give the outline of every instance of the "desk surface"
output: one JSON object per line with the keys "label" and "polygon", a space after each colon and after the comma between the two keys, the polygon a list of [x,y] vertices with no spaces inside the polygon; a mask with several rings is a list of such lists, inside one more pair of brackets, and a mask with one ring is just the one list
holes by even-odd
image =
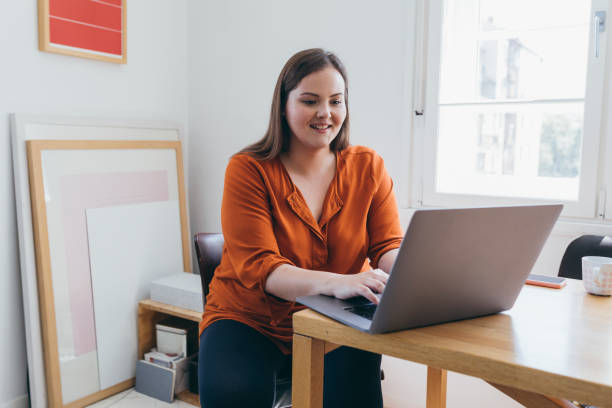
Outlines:
{"label": "desk surface", "polygon": [[511,311],[490,316],[380,335],[370,335],[345,326],[310,310],[304,310],[294,314],[293,323],[295,333],[343,345],[347,345],[473,376],[492,382],[542,394],[570,399],[605,407],[612,407],[612,298],[594,296],[586,293],[581,281],[569,280],[568,285],[561,290],[530,286],[525,286]]}

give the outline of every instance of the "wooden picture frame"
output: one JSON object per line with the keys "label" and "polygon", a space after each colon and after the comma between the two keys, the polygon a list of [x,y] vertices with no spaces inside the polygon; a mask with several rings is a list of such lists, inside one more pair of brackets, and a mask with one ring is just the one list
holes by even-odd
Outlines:
{"label": "wooden picture frame", "polygon": [[127,63],[126,8],[126,0],[97,0],[76,2],[72,0],[38,0],[38,26],[39,50],[44,51],[122,64]]}
{"label": "wooden picture frame", "polygon": [[29,401],[32,408],[45,408],[49,406],[47,398],[45,367],[42,339],[40,308],[33,230],[32,213],[26,149],[26,140],[109,140],[142,141],[152,140],[163,141],[182,141],[183,128],[179,123],[168,121],[109,118],[78,117],[46,115],[10,114],[10,118],[14,184],[15,188],[15,200],[19,246],[19,256],[25,332],[25,345],[27,354]]}
{"label": "wooden picture frame", "polygon": [[[67,313],[55,313],[60,303],[70,301],[56,295],[63,281],[69,280],[68,273],[59,268],[53,269],[65,253],[75,254],[66,247],[51,245],[58,236],[68,236],[68,228],[52,235],[52,229],[61,223],[57,216],[58,212],[51,212],[52,202],[70,203],[69,195],[55,197],[53,191],[60,191],[58,180],[76,176],[71,173],[85,162],[97,161],[101,165],[88,164],[82,176],[92,178],[91,168],[101,170],[104,177],[125,178],[126,172],[108,173],[106,169],[113,169],[113,164],[126,162],[126,157],[137,166],[142,162],[156,160],[157,151],[169,157],[174,154],[174,161],[165,161],[176,167],[167,178],[176,173],[176,183],[168,183],[167,190],[175,190],[168,197],[177,199],[177,219],[181,223],[177,228],[180,232],[179,267],[189,273],[191,269],[190,248],[181,146],[180,141],[128,141],[104,140],[26,140],[35,252],[42,340],[45,368],[47,401],[49,407],[82,407],[133,386],[134,378],[127,378],[84,395],[81,387],[87,376],[97,376],[87,384],[103,384],[97,370],[75,370],[74,360],[82,357],[83,365],[95,362],[96,368],[100,367],[98,361],[105,361],[100,356],[100,331],[97,313],[95,322],[97,349],[89,353],[82,353],[70,361],[72,373],[67,373],[69,365],[60,362],[61,345],[57,338],[68,336],[58,328],[70,327],[70,335],[76,339],[76,325],[66,320],[75,319]],[[125,315],[116,319],[133,320],[134,324],[126,325],[133,328],[132,335],[134,342],[124,340],[130,333],[121,332],[126,349],[133,349],[133,357],[112,364],[135,364],[137,354],[136,325],[137,302],[129,303],[133,310],[125,310]],[[64,169],[56,174],[69,174],[60,177],[50,170],[54,163],[61,163],[69,169],[68,173]],[[117,293],[108,293],[107,303],[118,303]],[[105,333],[106,337],[117,337],[116,333]],[[97,296],[92,280],[92,297]],[[79,159],[72,166],[70,157]],[[89,254],[94,253],[89,240]],[[62,154],[53,160],[51,154]],[[129,280],[124,273],[120,278]],[[113,155],[118,155],[122,160],[117,160]],[[108,196],[102,199],[108,202]],[[80,287],[78,293],[84,292]],[[72,395],[66,400],[68,394]]]}

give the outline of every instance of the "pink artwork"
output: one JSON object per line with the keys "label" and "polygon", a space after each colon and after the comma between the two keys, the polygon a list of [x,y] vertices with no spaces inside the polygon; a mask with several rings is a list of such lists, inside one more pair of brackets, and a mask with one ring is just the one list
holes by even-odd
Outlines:
{"label": "pink artwork", "polygon": [[62,176],[61,181],[62,216],[66,254],[66,267],[73,331],[74,350],[76,356],[96,350],[96,338],[88,242],[87,238],[86,209],[169,200],[167,170],[155,171],[89,174]]}

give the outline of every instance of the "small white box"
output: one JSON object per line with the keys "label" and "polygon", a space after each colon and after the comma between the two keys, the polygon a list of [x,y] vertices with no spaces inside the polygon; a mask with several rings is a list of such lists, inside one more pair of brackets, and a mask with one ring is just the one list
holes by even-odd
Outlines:
{"label": "small white box", "polygon": [[184,357],[187,356],[187,333],[180,334],[162,329],[158,328],[157,327],[156,334],[157,347],[160,352],[181,355]]}
{"label": "small white box", "polygon": [[163,303],[199,312],[203,312],[204,306],[200,275],[186,272],[173,274],[157,280],[153,281],[151,285],[151,299]]}

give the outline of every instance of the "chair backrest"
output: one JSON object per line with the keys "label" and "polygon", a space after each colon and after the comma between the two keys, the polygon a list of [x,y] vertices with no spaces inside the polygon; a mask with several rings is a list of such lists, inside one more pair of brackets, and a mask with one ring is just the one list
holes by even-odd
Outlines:
{"label": "chair backrest", "polygon": [[581,258],[584,256],[595,256],[612,257],[612,237],[608,236],[590,235],[584,235],[577,238],[570,243],[567,248],[562,259],[558,276],[563,277],[577,279],[582,279],[582,269]]}
{"label": "chair backrest", "polygon": [[222,233],[199,233],[194,235],[194,245],[200,273],[204,298],[208,295],[209,286],[215,271],[221,260],[224,242],[224,238]]}

